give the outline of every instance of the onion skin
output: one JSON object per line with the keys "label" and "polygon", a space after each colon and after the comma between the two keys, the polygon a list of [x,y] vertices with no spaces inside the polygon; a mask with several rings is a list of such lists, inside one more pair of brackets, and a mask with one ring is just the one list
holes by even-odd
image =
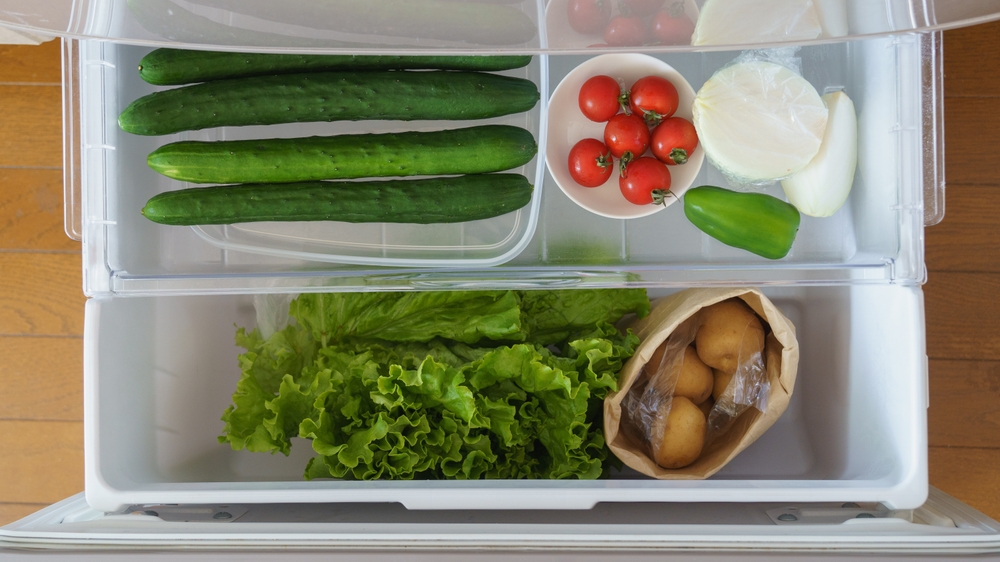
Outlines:
{"label": "onion skin", "polygon": [[854,182],[858,156],[858,143],[857,120],[854,104],[844,92],[835,92],[822,97],[829,110],[829,116],[820,151],[806,167],[782,181],[782,186],[789,201],[803,214],[814,217],[830,217],[846,202]]}

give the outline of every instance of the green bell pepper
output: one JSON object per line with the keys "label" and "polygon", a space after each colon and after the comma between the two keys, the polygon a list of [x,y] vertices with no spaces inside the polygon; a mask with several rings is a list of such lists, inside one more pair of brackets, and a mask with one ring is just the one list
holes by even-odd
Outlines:
{"label": "green bell pepper", "polygon": [[703,186],[689,189],[684,196],[684,213],[694,225],[707,234],[727,245],[743,249],[769,259],[781,259],[789,253],[800,224],[800,212],[790,204],[767,194],[737,192],[713,186]]}

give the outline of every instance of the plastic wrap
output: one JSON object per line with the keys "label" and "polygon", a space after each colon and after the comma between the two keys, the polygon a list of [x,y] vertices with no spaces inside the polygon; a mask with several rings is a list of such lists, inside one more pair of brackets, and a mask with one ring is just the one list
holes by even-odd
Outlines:
{"label": "plastic wrap", "polygon": [[748,51],[715,73],[699,90],[693,106],[693,121],[709,161],[722,172],[733,187],[746,188],[765,186],[791,175],[805,167],[820,150],[828,118],[828,109],[815,88],[801,76],[799,59],[795,48],[774,49]]}

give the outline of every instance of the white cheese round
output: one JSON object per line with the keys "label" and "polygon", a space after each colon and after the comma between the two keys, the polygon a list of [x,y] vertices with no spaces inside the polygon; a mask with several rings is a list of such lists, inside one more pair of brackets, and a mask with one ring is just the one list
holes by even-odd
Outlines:
{"label": "white cheese round", "polygon": [[693,107],[693,121],[706,154],[719,169],[736,180],[750,183],[775,180],[787,177],[804,168],[817,154],[821,146],[828,118],[828,110],[814,87],[806,80],[791,70],[778,64],[762,61],[751,61],[734,64],[722,69],[706,82],[697,95]]}

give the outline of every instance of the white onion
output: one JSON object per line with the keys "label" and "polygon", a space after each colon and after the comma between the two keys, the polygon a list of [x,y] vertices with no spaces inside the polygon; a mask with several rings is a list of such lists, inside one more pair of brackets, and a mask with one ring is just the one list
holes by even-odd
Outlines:
{"label": "white onion", "polygon": [[781,182],[788,200],[802,213],[814,217],[827,217],[833,215],[846,201],[853,185],[858,155],[858,143],[857,120],[854,104],[847,95],[840,91],[822,96],[829,110],[829,117],[822,145],[816,157],[802,170]]}
{"label": "white onion", "polygon": [[711,162],[733,180],[748,183],[771,181],[787,177],[805,167],[819,152],[826,126],[828,111],[815,88],[798,74],[779,64],[752,59],[723,68],[707,81],[697,94],[693,108],[693,121],[704,149]]}
{"label": "white onion", "polygon": [[808,40],[820,37],[822,31],[819,13],[812,0],[707,0],[700,11],[692,39],[692,45],[729,45],[775,43]]}

